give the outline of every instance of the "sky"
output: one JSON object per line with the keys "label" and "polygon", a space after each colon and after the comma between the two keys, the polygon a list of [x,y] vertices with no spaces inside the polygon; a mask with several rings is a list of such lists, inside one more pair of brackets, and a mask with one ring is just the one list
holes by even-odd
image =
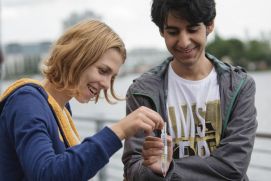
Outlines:
{"label": "sky", "polygon": [[[151,21],[150,14],[151,0],[0,0],[1,24],[1,40],[2,44],[12,43],[16,42],[21,43],[27,43],[45,41],[54,41],[62,34],[62,22],[69,17],[71,13],[82,13],[88,10],[92,11],[101,16],[103,21],[116,31],[124,41],[128,50],[134,48],[143,48],[147,47],[160,48],[164,48],[164,42],[159,33],[158,29]],[[217,14],[215,21],[215,31],[225,38],[256,39],[261,38],[263,34],[271,38],[271,13],[270,9],[271,5],[271,0],[216,0]]]}

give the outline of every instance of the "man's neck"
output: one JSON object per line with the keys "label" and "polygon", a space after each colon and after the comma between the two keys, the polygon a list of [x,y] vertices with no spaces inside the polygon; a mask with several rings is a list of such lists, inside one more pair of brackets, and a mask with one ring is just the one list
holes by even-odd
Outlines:
{"label": "man's neck", "polygon": [[191,65],[185,65],[173,60],[172,65],[172,67],[175,73],[184,79],[191,80],[199,80],[203,79],[207,76],[208,76],[211,71],[213,68],[213,66],[211,62],[205,57],[203,57],[205,58],[195,64]]}

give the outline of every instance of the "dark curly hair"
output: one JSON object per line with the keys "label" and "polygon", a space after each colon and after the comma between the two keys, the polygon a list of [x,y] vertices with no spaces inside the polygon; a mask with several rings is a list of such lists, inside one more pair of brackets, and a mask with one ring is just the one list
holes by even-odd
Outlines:
{"label": "dark curly hair", "polygon": [[159,28],[161,32],[163,32],[164,26],[165,22],[166,24],[167,18],[169,13],[173,13],[176,17],[184,18],[185,19],[192,24],[196,24],[202,22],[206,25],[208,25],[212,22],[216,15],[215,1],[213,0],[153,0],[152,6],[151,9],[151,16],[152,20]]}

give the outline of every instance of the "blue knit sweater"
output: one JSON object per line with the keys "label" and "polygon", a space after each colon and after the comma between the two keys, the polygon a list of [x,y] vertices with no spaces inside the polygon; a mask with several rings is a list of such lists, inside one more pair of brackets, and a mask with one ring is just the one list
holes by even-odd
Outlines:
{"label": "blue knit sweater", "polygon": [[49,106],[47,100],[47,95],[41,87],[35,87],[27,85],[18,89],[7,98],[0,106],[0,181],[15,181],[20,180],[29,181],[31,180],[38,181],[42,180],[47,181],[51,180],[58,181],[62,181],[75,180],[73,181],[87,180],[92,177],[108,162],[110,157],[119,149],[122,147],[122,143],[112,130],[106,127],[92,137],[88,137],[82,141],[82,143],[74,147],[66,148],[63,142],[60,140],[58,126],[52,111]]}

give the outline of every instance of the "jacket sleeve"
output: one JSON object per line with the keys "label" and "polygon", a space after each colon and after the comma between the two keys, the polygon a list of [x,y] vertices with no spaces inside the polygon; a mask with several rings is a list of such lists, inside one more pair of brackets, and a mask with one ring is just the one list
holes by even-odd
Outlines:
{"label": "jacket sleeve", "polygon": [[49,181],[50,180],[58,181],[69,180],[87,180],[92,177],[108,162],[110,157],[123,145],[115,134],[109,128],[105,128],[93,136],[87,138],[80,144],[67,149],[62,153],[56,153],[54,149],[55,140],[53,140],[51,135],[53,130],[50,115],[50,109],[45,109],[48,107],[47,103],[42,96],[32,91],[22,91],[8,101],[5,106],[6,114],[5,112],[6,119],[9,125],[8,130],[19,160],[25,176],[29,180]]}
{"label": "jacket sleeve", "polygon": [[[124,164],[124,180],[127,181],[135,181],[156,180],[164,180],[164,178],[154,173],[148,168],[143,165],[142,166],[143,160],[143,159],[141,155],[142,147],[145,137],[144,132],[140,132],[136,134],[136,135],[125,140],[124,145],[124,150],[122,158],[122,160]],[[141,106],[145,106],[154,109],[154,106],[149,100],[142,96],[135,96],[131,94],[131,89],[129,89],[127,93],[126,106],[126,113],[128,114],[135,110],[139,107]],[[155,135],[153,132],[153,136]]]}
{"label": "jacket sleeve", "polygon": [[153,174],[153,173],[142,165],[140,154],[142,143],[145,140],[138,135],[125,143],[124,160],[126,172],[127,176],[131,175],[131,177],[126,180],[169,180],[173,181],[188,180],[208,180],[212,181],[223,180],[234,180],[238,181],[243,180],[247,180],[246,173],[250,160],[253,148],[256,131],[257,127],[255,101],[255,83],[253,79],[248,76],[246,82],[242,87],[236,99],[231,116],[223,136],[217,149],[213,151],[209,157],[205,158],[201,158],[198,156],[192,156],[180,159],[174,159],[172,163],[169,171],[165,179]]}

